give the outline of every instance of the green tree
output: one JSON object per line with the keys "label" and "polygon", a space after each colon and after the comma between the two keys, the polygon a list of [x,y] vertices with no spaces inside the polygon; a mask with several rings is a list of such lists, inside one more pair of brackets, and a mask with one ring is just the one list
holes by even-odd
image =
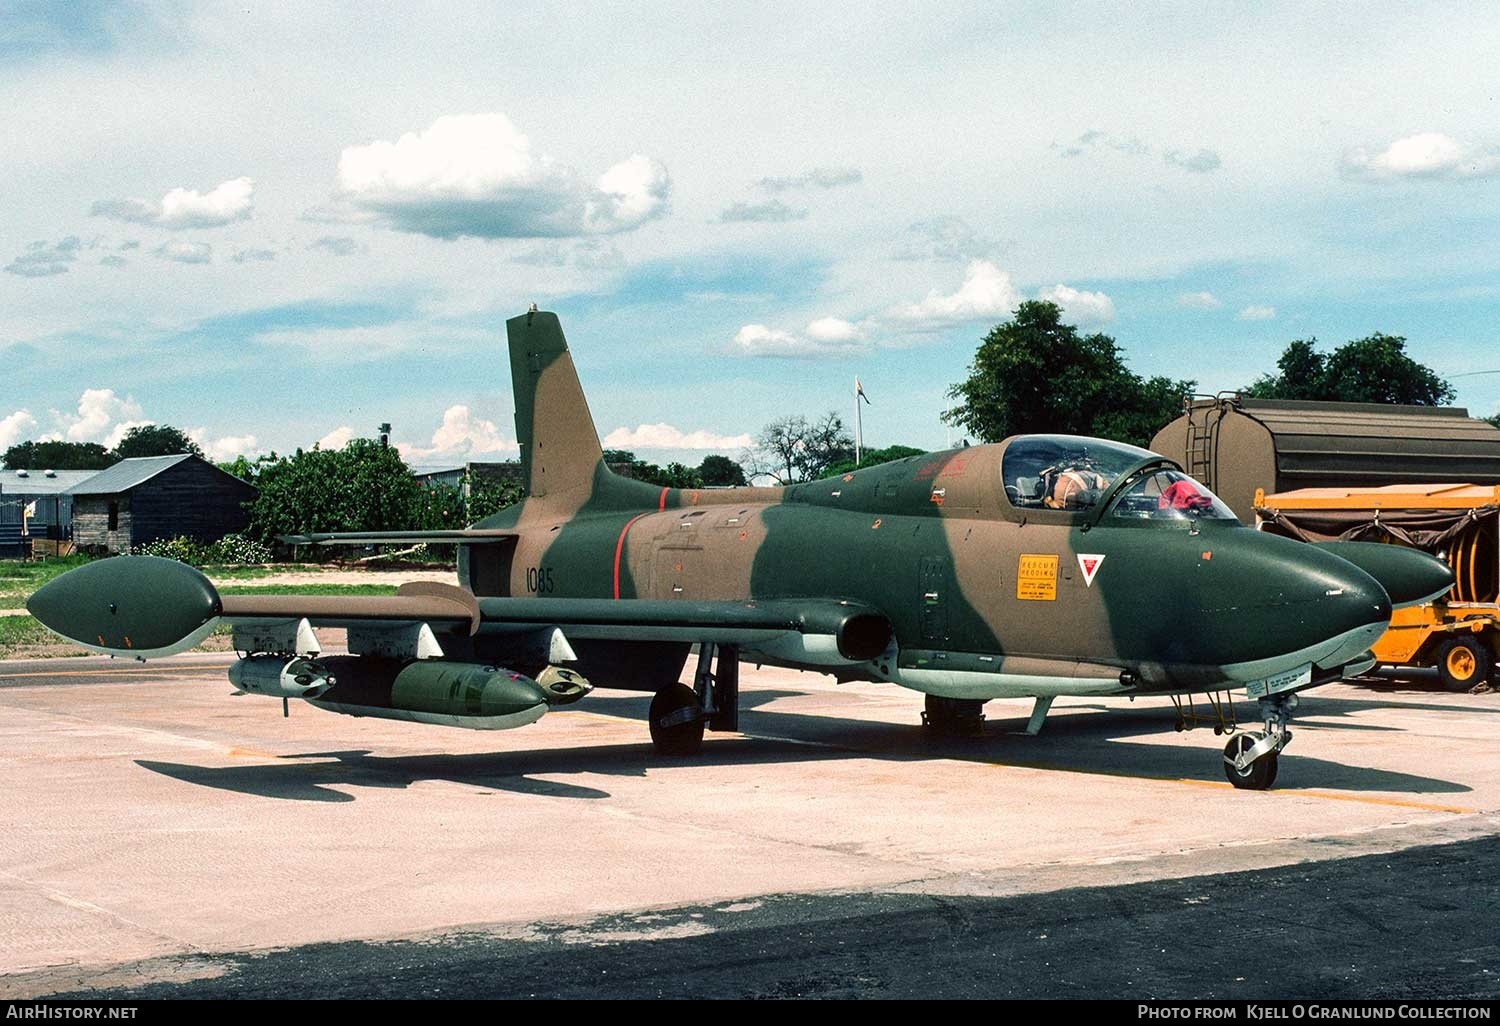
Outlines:
{"label": "green tree", "polygon": [[821,476],[825,478],[840,476],[858,469],[869,467],[917,455],[925,454],[928,450],[901,445],[895,445],[878,449],[867,449],[862,452],[858,468],[852,458],[829,465]]}
{"label": "green tree", "polygon": [[966,379],[953,385],[947,394],[958,403],[944,414],[945,421],[965,427],[982,441],[995,441],[1017,433],[1050,432],[1100,436],[1145,446],[1155,430],[1181,413],[1183,398],[1194,390],[1196,382],[1157,377],[1143,379],[1127,368],[1114,339],[1101,333],[1082,336],[1074,326],[1062,323],[1060,307],[1047,301],[1026,301],[1017,308],[1012,319],[993,328],[981,342]]}
{"label": "green tree", "polygon": [[466,528],[470,524],[462,489],[440,481],[418,486],[411,519],[406,527],[413,530],[449,530]]}
{"label": "green tree", "polygon": [[[237,455],[234,460],[216,463],[217,467],[227,473],[240,479],[253,484],[259,472],[261,464],[266,458],[262,457],[255,461],[251,461],[246,455]],[[271,458],[274,459],[274,453]]]}
{"label": "green tree", "polygon": [[751,455],[753,473],[768,475],[782,485],[820,478],[831,465],[853,459],[853,439],[836,412],[831,411],[818,420],[811,420],[801,415],[787,416],[768,423],[757,438],[757,448]]}
{"label": "green tree", "polygon": [[5,467],[12,469],[96,470],[113,465],[117,460],[103,446],[96,443],[78,443],[53,440],[49,441],[25,441],[9,447],[4,453],[3,460]]}
{"label": "green tree", "polygon": [[468,524],[474,524],[524,498],[524,489],[519,483],[512,481],[485,481],[471,484],[466,509]]}
{"label": "green tree", "polygon": [[1364,338],[1349,341],[1325,355],[1316,351],[1316,338],[1293,340],[1277,361],[1278,373],[1260,378],[1243,392],[1254,398],[1315,400],[1435,406],[1452,402],[1456,392],[1449,383],[1405,353],[1406,338],[1377,332]]}
{"label": "green tree", "polygon": [[201,448],[182,431],[169,425],[148,424],[129,429],[110,454],[117,460],[188,453],[200,457],[204,456]]}
{"label": "green tree", "polygon": [[633,479],[662,487],[682,489],[696,489],[711,486],[742,485],[746,482],[744,468],[727,457],[715,455],[706,457],[701,465],[695,468],[674,461],[663,467],[639,459],[633,451],[611,449],[604,451],[605,462],[617,470],[622,470]]}
{"label": "green tree", "polygon": [[368,439],[355,439],[339,450],[299,450],[291,457],[264,461],[257,480],[260,495],[251,505],[248,535],[267,540],[281,534],[332,531],[373,531],[409,529],[417,525],[419,515],[427,515],[420,488],[396,449]]}
{"label": "green tree", "polygon": [[741,464],[723,455],[714,454],[706,456],[700,464],[697,471],[704,487],[740,487],[747,483],[745,472]]}

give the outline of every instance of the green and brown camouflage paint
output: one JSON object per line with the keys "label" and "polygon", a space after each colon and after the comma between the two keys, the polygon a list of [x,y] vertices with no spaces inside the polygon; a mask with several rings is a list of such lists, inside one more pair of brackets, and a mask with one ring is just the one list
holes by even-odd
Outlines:
{"label": "green and brown camouflage paint", "polygon": [[516,531],[515,545],[461,547],[461,578],[480,596],[693,600],[850,599],[881,609],[891,620],[899,653],[896,671],[878,661],[835,671],[852,678],[889,679],[914,669],[1064,680],[1098,682],[1097,692],[1216,689],[1227,681],[1222,667],[1310,646],[1342,630],[1389,618],[1390,605],[1378,582],[1334,556],[1254,532],[1235,521],[1111,522],[1098,508],[1085,513],[1017,508],[1004,495],[1000,469],[1007,442],[918,456],[788,488],[665,489],[616,476],[605,466],[596,430],[556,315],[536,311],[507,321],[520,446],[528,498],[475,526]]}

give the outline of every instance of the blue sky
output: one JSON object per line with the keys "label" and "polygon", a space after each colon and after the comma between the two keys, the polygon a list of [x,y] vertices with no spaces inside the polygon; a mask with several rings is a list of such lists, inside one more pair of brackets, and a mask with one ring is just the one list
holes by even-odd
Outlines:
{"label": "blue sky", "polygon": [[215,457],[336,443],[388,421],[413,462],[434,464],[515,452],[502,322],[534,302],[560,313],[605,443],[694,464],[710,450],[734,454],[773,417],[848,408],[856,373],[875,404],[864,413],[867,442],[942,447],[950,435],[938,418],[982,335],[1023,298],[1054,298],[1080,326],[1113,334],[1135,371],[1196,379],[1204,392],[1235,388],[1269,370],[1288,340],[1314,335],[1328,347],[1378,330],[1407,336],[1411,354],[1453,378],[1461,404],[1484,416],[1499,411],[1500,371],[1500,131],[1493,110],[1500,21],[1476,5],[920,4],[863,9],[813,2],[733,6],[446,3],[418,14],[410,5],[156,2],[9,3],[0,14],[0,100],[9,113],[0,162],[0,445],[42,436],[110,442],[132,424],[154,421],[189,429]]}

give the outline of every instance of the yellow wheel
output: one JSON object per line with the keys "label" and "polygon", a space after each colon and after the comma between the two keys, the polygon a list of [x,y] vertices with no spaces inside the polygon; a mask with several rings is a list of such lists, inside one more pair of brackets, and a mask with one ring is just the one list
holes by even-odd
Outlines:
{"label": "yellow wheel", "polygon": [[1445,689],[1452,692],[1466,692],[1478,683],[1489,679],[1494,658],[1487,647],[1473,637],[1455,637],[1447,640],[1437,649],[1437,667],[1439,675]]}

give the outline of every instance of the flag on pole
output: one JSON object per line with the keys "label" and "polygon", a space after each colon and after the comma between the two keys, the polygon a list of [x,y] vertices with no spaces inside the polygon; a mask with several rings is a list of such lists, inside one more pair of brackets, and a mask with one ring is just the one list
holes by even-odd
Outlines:
{"label": "flag on pole", "polygon": [[23,517],[22,532],[23,536],[29,536],[29,519],[37,515],[37,500],[33,500],[24,506],[22,512]]}
{"label": "flag on pole", "polygon": [[864,399],[865,404],[870,404],[868,397],[864,392],[859,379],[856,375],[855,404],[855,430],[856,468],[860,465],[862,458],[862,408],[860,404],[860,399]]}

